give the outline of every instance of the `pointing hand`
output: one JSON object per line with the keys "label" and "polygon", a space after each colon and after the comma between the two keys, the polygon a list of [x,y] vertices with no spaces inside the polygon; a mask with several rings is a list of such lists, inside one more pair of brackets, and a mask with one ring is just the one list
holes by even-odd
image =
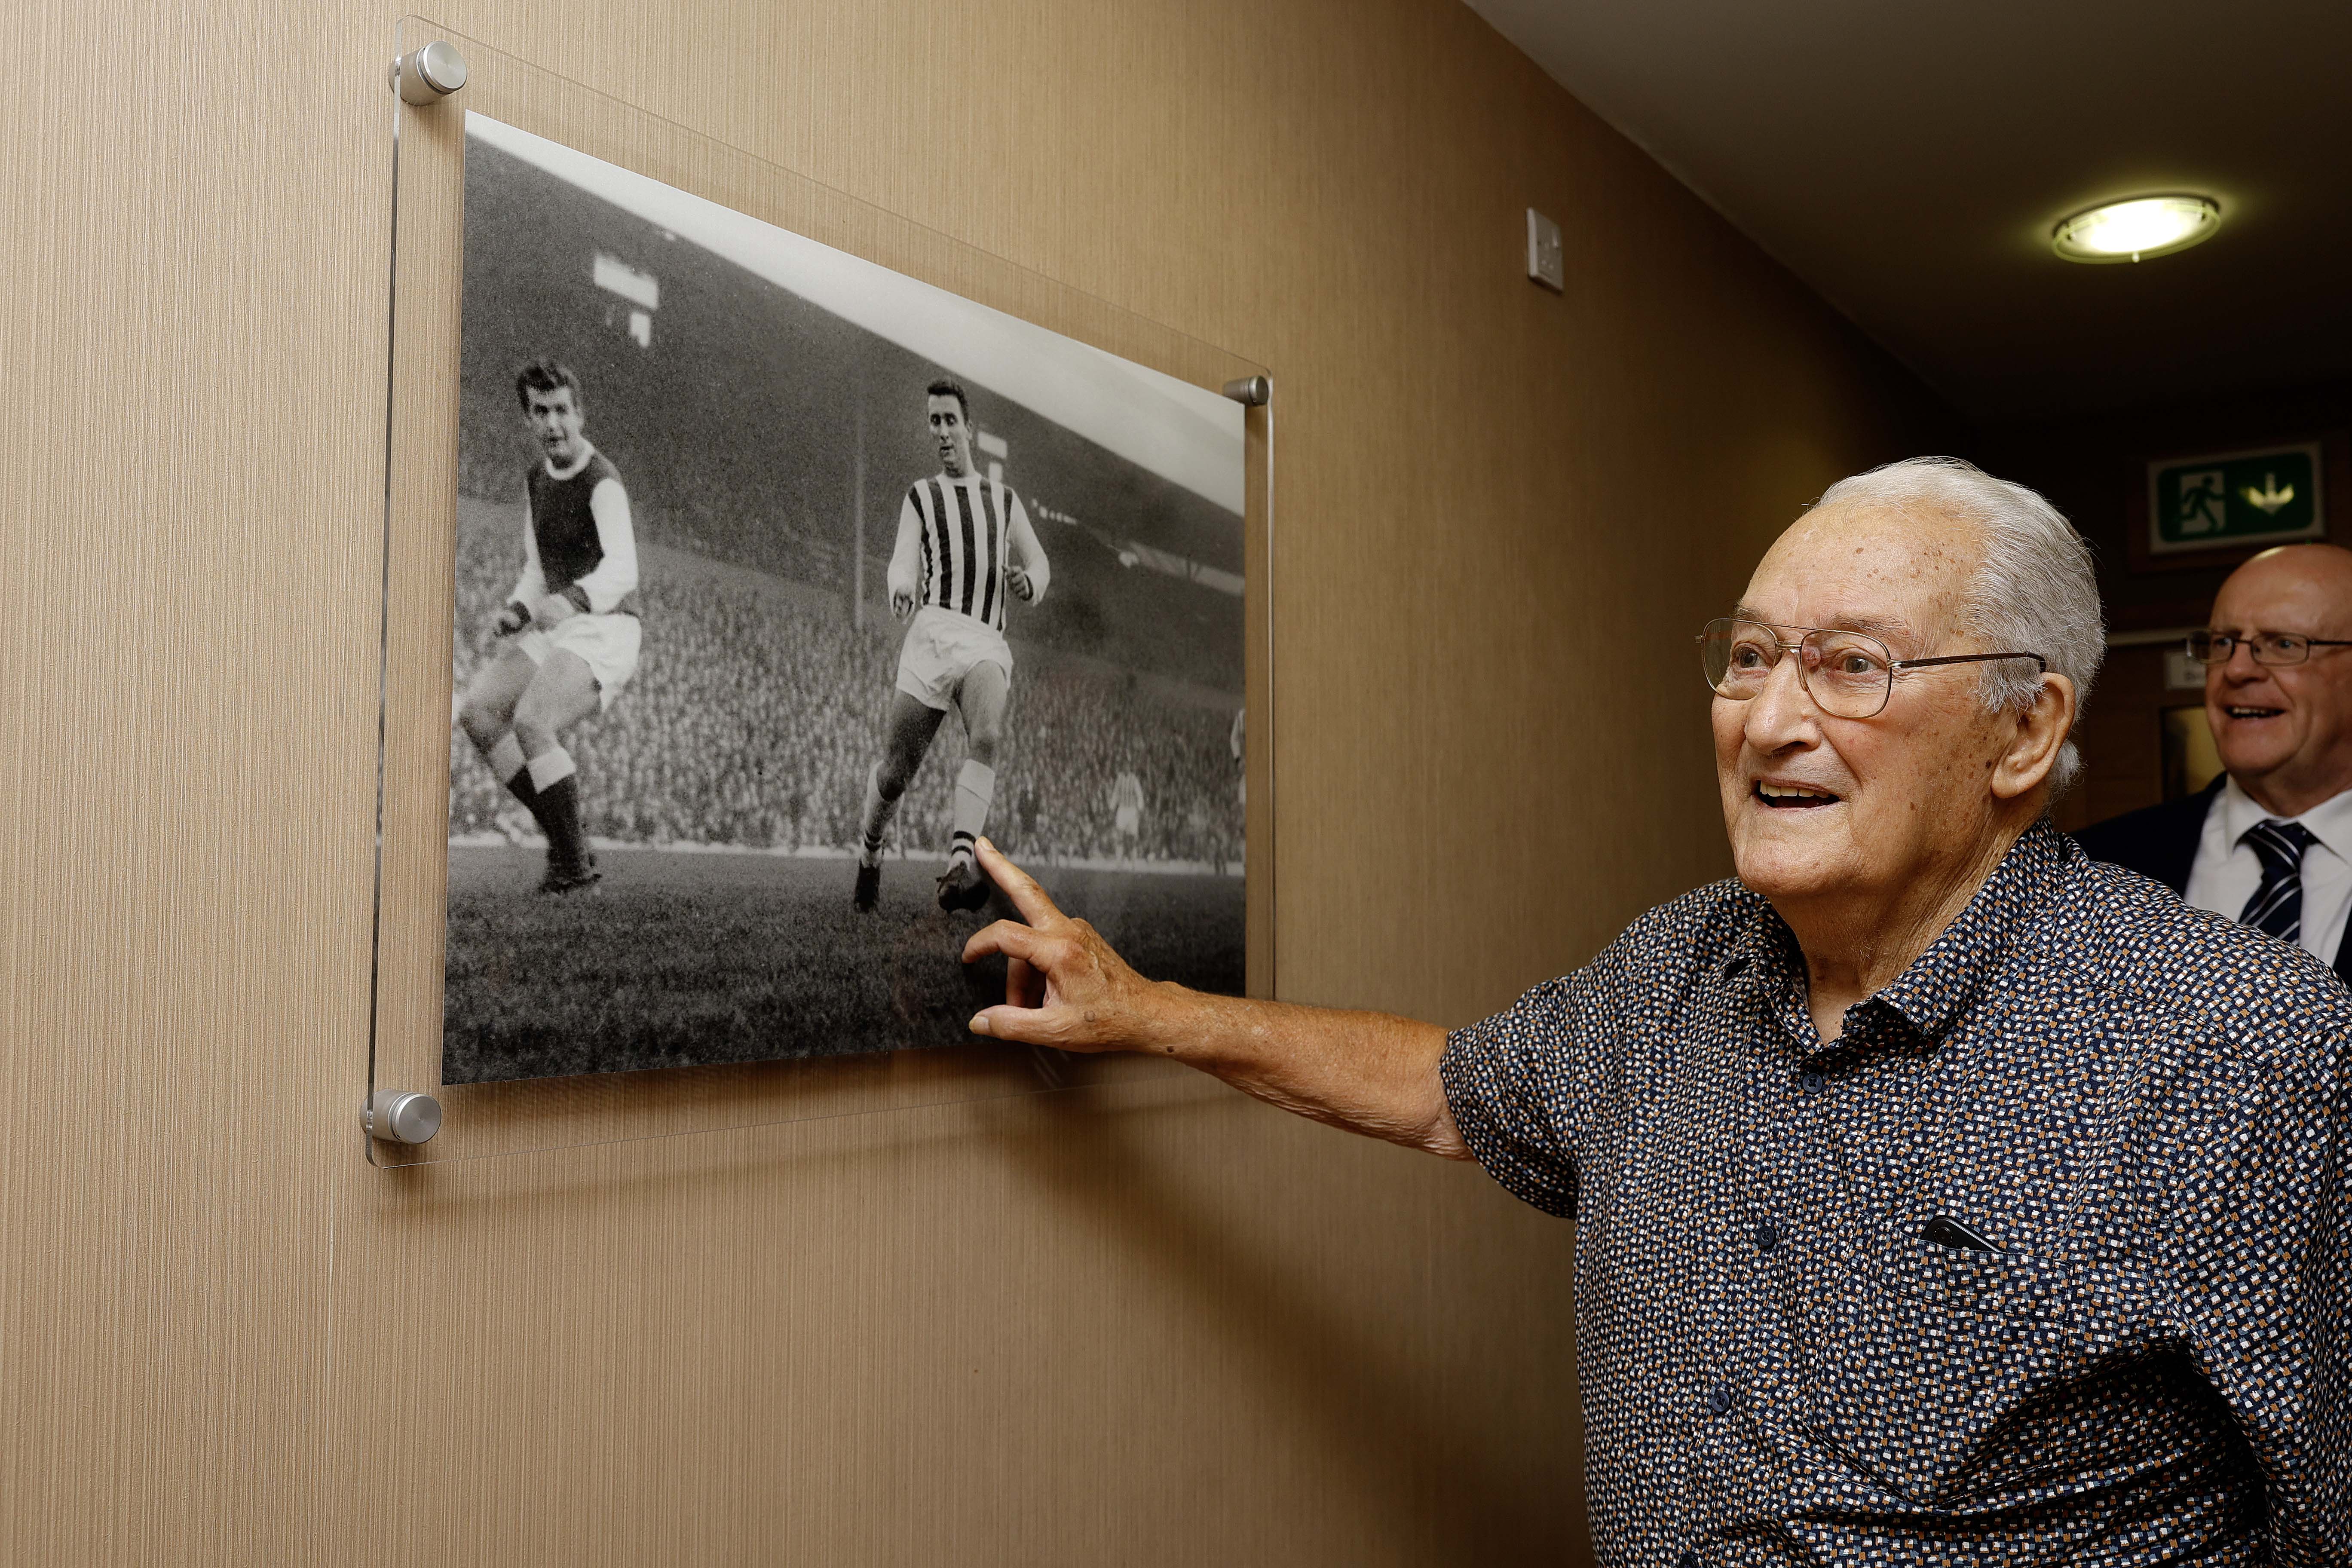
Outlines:
{"label": "pointing hand", "polygon": [[976,849],[982,868],[1013,901],[1024,920],[995,922],[972,935],[963,952],[964,963],[999,952],[1008,958],[1006,1001],[975,1015],[969,1026],[973,1033],[1013,1041],[1087,1052],[1150,1048],[1155,1031],[1164,1019],[1166,989],[1137,974],[1088,922],[1064,915],[1034,880],[1006,858],[987,838],[980,839]]}

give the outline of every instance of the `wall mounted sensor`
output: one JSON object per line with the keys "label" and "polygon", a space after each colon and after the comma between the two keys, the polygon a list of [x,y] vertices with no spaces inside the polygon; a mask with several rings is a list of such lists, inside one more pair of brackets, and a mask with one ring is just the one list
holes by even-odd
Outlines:
{"label": "wall mounted sensor", "polygon": [[1558,224],[1533,208],[1527,209],[1527,266],[1528,278],[1557,292],[1564,291],[1564,265],[1561,232]]}

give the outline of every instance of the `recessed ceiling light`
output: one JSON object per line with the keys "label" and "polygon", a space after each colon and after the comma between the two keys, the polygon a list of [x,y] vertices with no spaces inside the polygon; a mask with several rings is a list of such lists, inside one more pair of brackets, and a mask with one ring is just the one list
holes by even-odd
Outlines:
{"label": "recessed ceiling light", "polygon": [[2053,247],[2060,258],[2086,263],[2132,262],[2183,249],[2210,237],[2220,223],[2220,204],[2210,197],[2189,195],[2164,195],[2106,203],[2069,216],[2054,226]]}

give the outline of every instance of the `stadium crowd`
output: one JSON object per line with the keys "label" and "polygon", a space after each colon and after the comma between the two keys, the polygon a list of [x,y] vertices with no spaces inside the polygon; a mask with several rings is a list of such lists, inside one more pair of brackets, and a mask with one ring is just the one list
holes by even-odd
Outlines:
{"label": "stadium crowd", "polygon": [[[663,567],[649,558],[637,597],[646,629],[637,674],[614,706],[566,737],[581,769],[583,821],[590,836],[621,842],[850,850],[867,771],[877,754],[902,627],[893,622],[854,631],[840,602],[737,568]],[[1020,649],[989,835],[1012,852],[1033,859],[1181,861],[1239,869],[1244,818],[1231,710],[1170,700],[1143,682],[1066,657]],[[459,689],[489,647],[488,631],[514,580],[514,542],[501,531],[461,531],[454,655]],[[944,857],[951,830],[951,784],[966,752],[960,723],[947,720],[893,826],[899,852]],[[527,833],[530,818],[498,786],[460,731],[452,731],[452,836]],[[1142,783],[1144,807],[1135,837],[1118,832],[1113,784],[1129,772]]]}

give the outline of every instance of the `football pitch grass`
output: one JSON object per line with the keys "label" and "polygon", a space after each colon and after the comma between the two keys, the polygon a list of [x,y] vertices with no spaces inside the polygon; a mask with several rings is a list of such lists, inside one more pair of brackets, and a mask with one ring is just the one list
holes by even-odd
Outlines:
{"label": "football pitch grass", "polygon": [[[965,1041],[970,1014],[1003,997],[1002,961],[964,967],[958,957],[967,936],[1010,909],[998,901],[978,914],[945,914],[932,901],[939,861],[886,861],[880,908],[864,915],[851,908],[852,860],[625,849],[599,852],[604,880],[593,893],[546,898],[534,891],[544,860],[537,849],[451,846],[443,1082],[457,1083],[901,1049]],[[1244,888],[1240,879],[1041,868],[1034,874],[1066,910],[1088,919],[1146,976],[1235,994],[1244,988]]]}

